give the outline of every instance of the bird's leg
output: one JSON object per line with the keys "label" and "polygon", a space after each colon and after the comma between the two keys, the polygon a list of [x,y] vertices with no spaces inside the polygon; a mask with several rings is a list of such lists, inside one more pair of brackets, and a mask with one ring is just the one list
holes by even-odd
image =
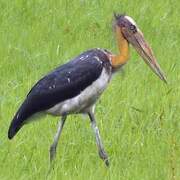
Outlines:
{"label": "bird's leg", "polygon": [[109,166],[109,163],[108,156],[104,149],[101,139],[98,127],[97,128],[95,117],[93,112],[89,112],[88,114],[91,121],[91,125],[93,130],[95,134],[96,139],[96,143],[98,148],[100,158],[105,161],[106,166]]}
{"label": "bird's leg", "polygon": [[62,119],[59,121],[58,126],[57,132],[56,132],[53,143],[50,148],[50,162],[52,162],[52,161],[55,157],[56,153],[56,149],[60,136],[66,119],[66,116],[62,116]]}

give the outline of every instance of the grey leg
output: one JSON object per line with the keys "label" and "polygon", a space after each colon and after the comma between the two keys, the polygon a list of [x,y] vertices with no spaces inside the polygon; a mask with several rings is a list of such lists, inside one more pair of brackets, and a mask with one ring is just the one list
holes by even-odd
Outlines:
{"label": "grey leg", "polygon": [[58,126],[57,132],[56,132],[53,143],[50,148],[50,160],[52,163],[52,161],[55,157],[56,153],[56,149],[60,136],[66,119],[66,116],[62,116],[62,119],[59,121]]}
{"label": "grey leg", "polygon": [[95,134],[96,139],[96,143],[98,148],[100,158],[105,161],[106,166],[109,166],[109,163],[108,156],[104,149],[101,139],[98,127],[97,128],[95,117],[93,112],[89,112],[88,114],[91,121],[91,125],[93,130]]}

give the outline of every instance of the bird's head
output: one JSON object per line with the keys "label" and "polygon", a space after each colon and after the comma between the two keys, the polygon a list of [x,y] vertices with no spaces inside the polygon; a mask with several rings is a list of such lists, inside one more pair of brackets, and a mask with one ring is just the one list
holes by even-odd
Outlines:
{"label": "bird's head", "polygon": [[119,15],[115,14],[115,26],[116,30],[120,31],[125,40],[133,46],[141,57],[142,57],[145,62],[159,78],[165,82],[167,82],[166,79],[166,78],[157,61],[155,57],[151,48],[147,42],[144,38],[144,36],[140,29],[138,27],[136,23],[131,17],[124,15]]}

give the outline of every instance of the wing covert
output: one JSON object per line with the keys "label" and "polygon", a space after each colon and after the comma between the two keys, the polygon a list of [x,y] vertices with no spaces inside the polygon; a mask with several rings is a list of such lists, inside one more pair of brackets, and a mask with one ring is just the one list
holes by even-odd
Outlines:
{"label": "wing covert", "polygon": [[100,75],[103,67],[103,65],[102,61],[98,61],[97,59],[98,55],[96,52],[92,51],[86,51],[88,52],[82,54],[73,60],[57,68],[53,71],[44,77],[39,81],[36,84],[31,90],[28,95],[27,98],[31,107],[32,105],[34,109],[36,111],[41,111],[49,108],[67,99],[69,99],[77,95],[96,80]]}

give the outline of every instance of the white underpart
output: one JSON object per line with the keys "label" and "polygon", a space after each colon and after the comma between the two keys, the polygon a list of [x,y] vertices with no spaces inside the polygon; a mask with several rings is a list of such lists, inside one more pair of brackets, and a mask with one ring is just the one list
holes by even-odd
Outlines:
{"label": "white underpart", "polygon": [[89,86],[85,89],[78,95],[75,97],[64,101],[58,104],[47,110],[48,113],[55,115],[61,115],[75,113],[84,113],[88,112],[90,107],[92,107],[96,101],[102,93],[106,88],[111,77],[111,72],[109,75],[106,71],[104,67],[99,78],[96,80]]}
{"label": "white underpart", "polygon": [[126,19],[130,21],[133,25],[137,26],[135,21],[129,16],[125,16]]}

